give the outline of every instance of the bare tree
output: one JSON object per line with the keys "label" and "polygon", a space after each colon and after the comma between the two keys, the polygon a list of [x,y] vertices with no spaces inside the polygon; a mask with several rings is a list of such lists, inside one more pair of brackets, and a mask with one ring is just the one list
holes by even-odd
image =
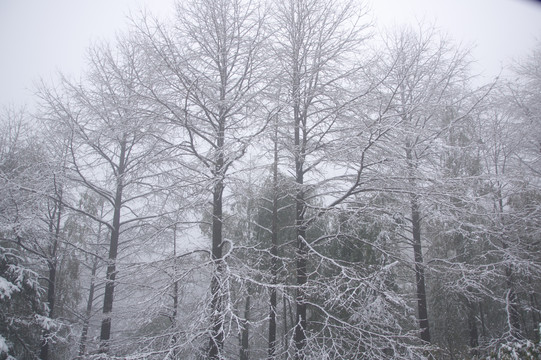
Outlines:
{"label": "bare tree", "polygon": [[201,190],[210,192],[212,197],[211,256],[213,274],[210,290],[210,336],[207,355],[210,359],[222,357],[225,335],[227,274],[224,262],[223,213],[223,197],[229,171],[245,153],[253,138],[264,129],[266,121],[258,115],[258,110],[261,92],[266,86],[268,76],[265,72],[266,62],[263,45],[265,39],[264,26],[265,9],[257,3],[238,0],[222,0],[214,2],[196,0],[182,5],[177,4],[177,18],[172,32],[165,25],[144,23],[139,25],[147,54],[155,69],[155,81],[152,87],[153,100],[162,107],[164,115],[182,132],[182,140],[174,139],[176,146],[192,161],[190,166],[199,173]]}
{"label": "bare tree", "polygon": [[[137,61],[137,51],[125,40],[114,52],[107,46],[92,48],[89,59],[91,64],[86,83],[77,84],[62,78],[60,91],[43,87],[40,94],[43,101],[43,116],[49,125],[65,137],[68,145],[67,175],[77,186],[92,192],[104,199],[110,210],[104,219],[86,211],[85,215],[100,223],[110,231],[109,248],[101,330],[101,352],[107,352],[111,338],[111,315],[114,301],[115,279],[117,275],[117,259],[122,231],[159,215],[151,213],[146,201],[158,191],[154,179],[163,178],[163,159],[169,156],[166,150],[159,148],[159,124],[138,97],[136,89],[141,76]],[[81,209],[66,203],[74,211],[85,212]]]}
{"label": "bare tree", "polygon": [[290,116],[291,142],[289,149],[294,166],[295,180],[297,184],[296,203],[296,292],[295,357],[299,359],[303,358],[306,344],[307,318],[307,305],[305,290],[308,279],[308,268],[307,209],[308,187],[307,181],[323,159],[337,122],[343,109],[352,99],[352,95],[347,93],[342,86],[348,77],[353,77],[360,68],[355,60],[361,52],[360,47],[364,38],[365,24],[361,23],[359,8],[352,2],[335,2],[315,0],[301,1],[292,0],[281,3],[276,6],[274,39],[276,55],[280,62],[283,86],[287,91],[287,97],[283,103],[288,103],[290,108],[286,116]]}
{"label": "bare tree", "polygon": [[468,52],[456,48],[444,38],[440,38],[434,30],[420,26],[418,31],[410,28],[400,30],[385,39],[385,58],[379,63],[386,68],[382,71],[386,79],[382,83],[387,95],[388,112],[386,116],[396,116],[398,132],[393,132],[392,142],[396,148],[390,148],[389,159],[394,158],[389,175],[402,183],[390,183],[389,188],[406,194],[404,200],[408,208],[397,212],[404,211],[404,220],[408,222],[409,228],[405,237],[412,247],[415,278],[417,309],[421,339],[428,343],[431,341],[425,274],[426,262],[424,257],[422,229],[434,200],[439,190],[435,187],[440,165],[437,159],[442,152],[441,146],[442,138],[451,129],[464,120],[479,101],[468,88]]}

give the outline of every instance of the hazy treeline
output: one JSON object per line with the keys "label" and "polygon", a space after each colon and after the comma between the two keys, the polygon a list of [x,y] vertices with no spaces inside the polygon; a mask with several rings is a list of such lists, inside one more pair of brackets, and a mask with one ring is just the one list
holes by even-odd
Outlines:
{"label": "hazy treeline", "polygon": [[510,79],[485,84],[471,72],[472,55],[430,26],[397,29],[377,35],[359,1],[287,0],[276,2],[233,0],[191,0],[177,3],[175,16],[165,21],[144,14],[133,19],[129,30],[114,41],[90,47],[84,75],[78,80],[60,74],[54,83],[42,83],[36,91],[37,110],[31,114],[5,106],[0,119],[0,359],[515,359],[535,359],[540,356],[541,196],[541,46],[512,67]]}

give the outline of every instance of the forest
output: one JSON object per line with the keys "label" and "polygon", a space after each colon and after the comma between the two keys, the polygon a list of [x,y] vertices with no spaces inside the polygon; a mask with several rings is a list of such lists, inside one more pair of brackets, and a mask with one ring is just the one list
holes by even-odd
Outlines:
{"label": "forest", "polygon": [[189,0],[178,2],[170,19],[160,19],[143,12],[130,20],[130,27],[113,41],[90,45],[84,73],[78,79],[61,73],[52,81],[41,81],[35,89],[36,108],[31,111],[7,105],[0,112],[0,360],[101,359],[540,359],[541,349],[541,43],[529,56],[509,65],[509,75],[486,81],[472,72],[472,53],[428,24],[376,32],[367,10],[356,0]]}

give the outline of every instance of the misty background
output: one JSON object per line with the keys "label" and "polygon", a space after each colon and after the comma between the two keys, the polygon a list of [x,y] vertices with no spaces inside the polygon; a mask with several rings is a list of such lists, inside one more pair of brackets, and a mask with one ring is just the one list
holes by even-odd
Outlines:
{"label": "misty background", "polygon": [[[138,12],[147,11],[161,18],[170,16],[174,10],[172,0],[50,0],[46,1],[32,0],[0,0],[0,103],[18,106],[31,105],[34,82],[39,79],[51,80],[59,70],[67,75],[78,76],[85,65],[86,50],[92,43],[114,38],[116,33],[127,28],[130,16],[137,18]],[[451,1],[413,0],[409,1],[393,0],[371,0],[366,3],[372,8],[371,15],[377,28],[388,28],[397,25],[421,22],[434,24],[459,44],[473,47],[472,55],[477,62],[474,71],[488,77],[498,76],[505,66],[527,54],[541,37],[541,2],[526,0],[459,0]]]}

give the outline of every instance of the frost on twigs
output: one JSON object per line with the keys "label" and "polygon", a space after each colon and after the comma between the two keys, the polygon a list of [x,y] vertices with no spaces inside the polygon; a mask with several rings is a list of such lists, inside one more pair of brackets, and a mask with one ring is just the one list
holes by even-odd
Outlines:
{"label": "frost on twigs", "polygon": [[19,287],[18,287],[6,279],[2,276],[0,276],[0,300],[4,300],[4,298],[10,299],[13,292],[17,292],[20,291]]}
{"label": "frost on twigs", "polygon": [[487,357],[487,360],[532,360],[541,358],[541,345],[539,342],[535,343],[529,340],[517,340],[513,341],[510,341],[499,345],[496,350],[493,351],[489,357]]}

